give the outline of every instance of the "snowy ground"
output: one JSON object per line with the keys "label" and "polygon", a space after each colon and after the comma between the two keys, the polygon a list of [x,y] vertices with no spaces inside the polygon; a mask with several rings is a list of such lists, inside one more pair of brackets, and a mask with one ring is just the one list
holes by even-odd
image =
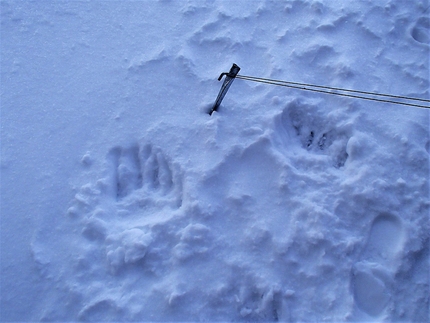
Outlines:
{"label": "snowy ground", "polygon": [[219,111],[210,116],[206,112],[215,99],[221,84],[215,79],[235,62],[242,68],[240,74],[418,97],[429,99],[430,2],[426,0],[332,1],[162,1],[1,1],[1,321],[362,321],[429,321],[429,110],[331,96],[235,80]]}

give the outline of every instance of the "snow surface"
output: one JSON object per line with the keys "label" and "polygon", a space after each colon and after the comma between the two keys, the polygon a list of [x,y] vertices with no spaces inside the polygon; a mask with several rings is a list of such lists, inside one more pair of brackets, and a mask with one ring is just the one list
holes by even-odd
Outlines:
{"label": "snow surface", "polygon": [[235,80],[219,111],[210,116],[206,112],[212,105],[220,88],[219,73],[228,71],[233,62],[241,66],[240,74],[378,92],[429,98],[429,0],[329,1],[5,1],[1,1],[1,321],[402,321],[429,322],[429,110],[358,100]]}

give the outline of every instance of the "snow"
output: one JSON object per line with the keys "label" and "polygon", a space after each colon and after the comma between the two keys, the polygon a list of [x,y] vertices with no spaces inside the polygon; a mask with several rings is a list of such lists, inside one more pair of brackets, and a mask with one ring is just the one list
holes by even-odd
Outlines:
{"label": "snow", "polygon": [[235,63],[242,68],[239,74],[429,99],[429,4],[428,0],[332,1],[78,1],[43,2],[3,0],[1,4],[1,321],[364,321],[368,322],[429,321],[429,145],[429,110],[332,96],[235,79],[218,112],[207,115],[222,85],[216,78]]}

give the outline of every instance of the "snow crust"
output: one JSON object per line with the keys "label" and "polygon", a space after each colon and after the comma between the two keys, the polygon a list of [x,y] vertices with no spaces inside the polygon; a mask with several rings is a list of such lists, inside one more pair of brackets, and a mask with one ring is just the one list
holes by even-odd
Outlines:
{"label": "snow crust", "polygon": [[308,321],[429,322],[429,110],[337,97],[235,80],[217,113],[207,114],[219,90],[218,74],[227,72],[233,62],[242,67],[239,74],[419,97],[429,99],[429,1],[335,1],[296,0],[292,1],[139,1],[1,2],[1,321]]}

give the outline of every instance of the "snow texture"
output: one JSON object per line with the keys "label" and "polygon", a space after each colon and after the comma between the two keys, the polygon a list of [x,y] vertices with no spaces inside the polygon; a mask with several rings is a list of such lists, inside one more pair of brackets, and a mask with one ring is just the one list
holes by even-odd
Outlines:
{"label": "snow texture", "polygon": [[1,10],[1,321],[153,321],[418,322],[429,322],[429,145],[429,110],[344,98],[235,79],[218,112],[208,115],[220,87],[217,77],[236,63],[242,68],[239,74],[417,97],[429,99],[430,4],[427,0],[329,1],[304,0],[284,1],[3,1]]}

